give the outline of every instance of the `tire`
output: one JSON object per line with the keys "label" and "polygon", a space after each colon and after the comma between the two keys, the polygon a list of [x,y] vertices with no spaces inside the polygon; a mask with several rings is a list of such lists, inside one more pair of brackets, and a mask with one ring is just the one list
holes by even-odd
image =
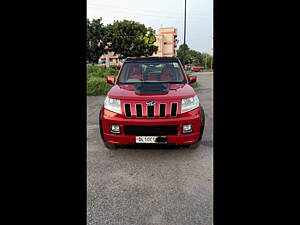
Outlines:
{"label": "tire", "polygon": [[102,109],[100,109],[99,118],[99,129],[102,140],[105,142],[102,128],[101,124],[102,124],[101,116],[102,114]]}
{"label": "tire", "polygon": [[198,141],[194,143],[189,145],[188,148],[190,149],[194,149],[192,150],[197,149],[198,145],[199,147],[200,141]]}
{"label": "tire", "polygon": [[104,142],[105,147],[111,150],[116,150],[117,148],[117,146],[113,144],[106,142]]}
{"label": "tire", "polygon": [[201,125],[200,136],[198,141],[200,142],[202,138],[204,132],[205,122],[205,113],[203,108],[200,104],[201,118]]}

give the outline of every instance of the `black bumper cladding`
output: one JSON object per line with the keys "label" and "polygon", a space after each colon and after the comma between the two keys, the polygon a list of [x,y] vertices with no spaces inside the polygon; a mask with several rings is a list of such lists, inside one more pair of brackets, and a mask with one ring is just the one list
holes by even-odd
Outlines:
{"label": "black bumper cladding", "polygon": [[177,135],[178,133],[178,125],[172,125],[154,126],[139,126],[129,125],[125,125],[124,130],[125,135],[129,135],[146,136],[151,136],[170,135]]}

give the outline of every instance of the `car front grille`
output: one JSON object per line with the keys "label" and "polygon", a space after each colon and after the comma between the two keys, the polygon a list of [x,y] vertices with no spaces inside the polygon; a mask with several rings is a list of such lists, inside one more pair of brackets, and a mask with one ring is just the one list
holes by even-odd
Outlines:
{"label": "car front grille", "polygon": [[147,135],[151,136],[162,135],[174,135],[178,134],[178,125],[171,125],[153,126],[139,126],[129,125],[125,125],[124,127],[124,131],[125,135],[139,135],[143,136],[143,135],[147,136]]}
{"label": "car front grille", "polygon": [[178,115],[179,111],[179,103],[180,102],[168,100],[170,101],[159,103],[161,102],[157,102],[156,101],[154,105],[147,105],[146,101],[143,102],[139,101],[140,102],[129,101],[123,100],[126,101],[122,103],[122,107],[124,115],[128,118],[166,118],[175,117]]}

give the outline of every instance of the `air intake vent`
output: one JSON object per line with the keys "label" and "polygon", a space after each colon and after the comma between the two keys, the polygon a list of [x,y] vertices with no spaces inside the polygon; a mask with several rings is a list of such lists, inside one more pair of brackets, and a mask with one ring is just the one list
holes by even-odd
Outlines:
{"label": "air intake vent", "polygon": [[160,117],[165,117],[166,104],[160,104]]}
{"label": "air intake vent", "polygon": [[177,103],[172,103],[171,112],[171,116],[174,117],[176,116],[177,112]]}
{"label": "air intake vent", "polygon": [[125,113],[126,117],[131,117],[131,113],[130,104],[125,104]]}
{"label": "air intake vent", "polygon": [[154,106],[149,106],[147,107],[148,111],[148,117],[154,117]]}
{"label": "air intake vent", "polygon": [[140,104],[136,104],[136,110],[137,116],[138,118],[142,118],[142,105]]}

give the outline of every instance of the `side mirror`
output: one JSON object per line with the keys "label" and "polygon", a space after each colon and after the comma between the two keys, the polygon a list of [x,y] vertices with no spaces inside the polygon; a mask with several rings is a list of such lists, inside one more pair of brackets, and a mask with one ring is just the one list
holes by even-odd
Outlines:
{"label": "side mirror", "polygon": [[193,75],[189,76],[188,80],[189,78],[189,84],[196,82],[197,78],[197,76],[196,75]]}
{"label": "side mirror", "polygon": [[106,76],[106,81],[108,84],[112,84],[113,86],[115,83],[115,78],[112,76],[108,76],[107,78]]}

